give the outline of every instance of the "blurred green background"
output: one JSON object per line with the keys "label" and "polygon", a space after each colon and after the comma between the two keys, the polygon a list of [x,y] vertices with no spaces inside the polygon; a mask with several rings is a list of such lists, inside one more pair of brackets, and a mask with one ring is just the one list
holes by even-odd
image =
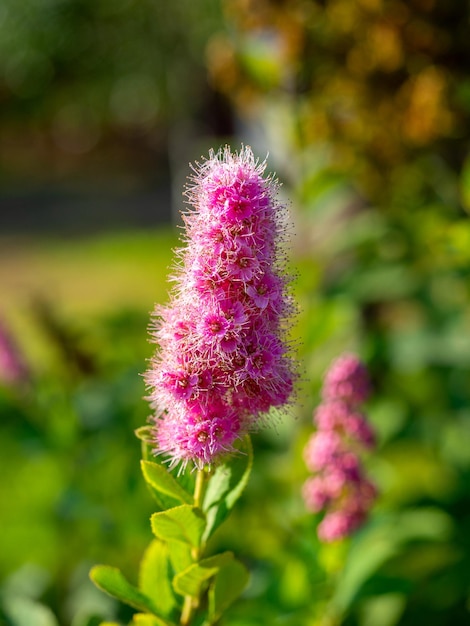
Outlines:
{"label": "blurred green background", "polygon": [[[119,566],[131,580],[150,534],[151,501],[139,475],[140,446],[132,431],[146,422],[148,409],[141,375],[153,350],[146,338],[149,314],[156,302],[164,302],[188,163],[227,142],[236,150],[244,141],[278,174],[293,217],[291,260],[300,312],[293,332],[303,373],[296,403],[274,428],[255,436],[255,467],[249,488],[210,548],[235,550],[253,572],[248,590],[223,621],[227,626],[331,626],[462,625],[470,623],[470,223],[470,4],[461,0],[176,0],[0,0],[0,350],[17,355],[17,367],[0,354],[0,582],[0,625],[5,626],[95,626],[105,618],[127,623],[131,614],[94,589],[87,577],[90,566],[101,561]],[[356,350],[369,365],[375,389],[367,411],[378,433],[378,448],[366,461],[382,494],[367,526],[348,542],[322,547],[316,538],[317,518],[304,512],[299,489],[307,474],[301,458],[323,373],[331,360],[344,350]]]}

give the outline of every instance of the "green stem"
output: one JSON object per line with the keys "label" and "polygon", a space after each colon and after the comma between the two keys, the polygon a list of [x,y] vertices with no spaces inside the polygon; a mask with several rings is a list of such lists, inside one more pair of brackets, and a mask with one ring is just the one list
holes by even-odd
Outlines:
{"label": "green stem", "polygon": [[180,623],[182,626],[186,626],[190,624],[193,614],[194,609],[196,608],[193,601],[194,599],[190,596],[185,596],[184,601],[183,607],[181,615]]}
{"label": "green stem", "polygon": [[206,475],[208,478],[208,473],[203,469],[198,469],[196,479],[194,494],[194,506],[200,507],[202,503],[202,498],[204,494],[204,490],[206,479]]}
{"label": "green stem", "polygon": [[[201,508],[205,490],[206,483],[210,476],[210,474],[203,469],[198,469],[197,472],[194,494],[194,506]],[[199,598],[194,598],[188,595],[189,596],[185,596],[180,622],[181,626],[188,626],[191,622],[194,612],[199,605]],[[202,545],[193,548],[191,552],[192,561],[196,563],[200,559],[204,546]]]}

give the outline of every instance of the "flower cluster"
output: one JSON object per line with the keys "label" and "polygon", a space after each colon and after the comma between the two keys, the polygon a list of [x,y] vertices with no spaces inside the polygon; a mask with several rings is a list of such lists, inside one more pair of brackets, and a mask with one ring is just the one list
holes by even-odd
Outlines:
{"label": "flower cluster", "polygon": [[17,346],[12,336],[4,324],[0,320],[0,384],[3,383],[7,385],[11,385],[23,383],[27,381],[29,377],[29,371]]}
{"label": "flower cluster", "polygon": [[365,416],[360,410],[360,406],[370,395],[370,384],[366,368],[355,355],[347,354],[340,357],[334,362],[325,376],[322,392],[322,402],[314,413],[314,419],[317,429],[306,445],[304,456],[307,467],[314,474],[308,478],[303,487],[303,496],[307,509],[315,513],[326,509],[326,514],[318,528],[319,539],[329,542],[349,535],[363,523],[376,496],[376,488],[365,476],[356,448],[361,447],[374,447],[374,434]]}
{"label": "flower cluster", "polygon": [[283,406],[288,402],[293,388],[294,368],[286,338],[287,322],[293,311],[292,301],[286,292],[288,282],[280,246],[285,230],[286,209],[276,200],[277,182],[270,177],[264,177],[265,163],[258,163],[247,146],[235,155],[226,147],[196,167],[187,195],[193,209],[185,213],[186,245],[179,251],[180,265],[173,279],[175,283],[168,306],[156,308],[153,338],[160,347],[146,376],[152,405],[155,410],[155,451],[169,455],[172,464],[193,462],[199,467],[211,463],[222,454],[232,450],[234,441],[255,428],[270,408]]}

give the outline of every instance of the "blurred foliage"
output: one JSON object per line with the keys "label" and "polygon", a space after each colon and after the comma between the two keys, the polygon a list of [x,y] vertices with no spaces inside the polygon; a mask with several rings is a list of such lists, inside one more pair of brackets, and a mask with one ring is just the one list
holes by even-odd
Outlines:
{"label": "blurred foliage", "polygon": [[[127,0],[49,0],[45,2],[4,0],[1,7],[0,20],[0,73],[2,80],[3,106],[11,117],[52,121],[55,126],[81,130],[81,135],[108,120],[125,126],[153,124],[159,115],[175,115],[175,110],[188,109],[188,98],[198,97],[204,77],[200,54],[208,35],[219,22],[219,10],[214,2],[193,3],[185,0],[169,3]],[[199,82],[192,73],[199,71]]]}
{"label": "blurred foliage", "polygon": [[[75,626],[96,625],[101,621],[92,617],[111,612],[122,617],[128,615],[95,590],[87,578],[91,564],[110,559],[130,571],[136,571],[139,555],[151,536],[148,520],[153,507],[139,472],[140,446],[132,431],[146,422],[148,411],[142,374],[151,351],[145,333],[154,299],[166,299],[166,267],[170,264],[175,235],[169,231],[151,234],[116,235],[78,244],[49,243],[17,249],[7,258],[15,280],[2,282],[8,306],[3,309],[11,332],[18,331],[17,342],[29,366],[30,380],[0,385],[1,445],[3,481],[0,493],[2,528],[0,576],[4,581],[0,614],[0,623],[17,626],[71,624]],[[38,292],[49,298],[55,292],[55,299],[37,300]],[[81,273],[81,287],[74,272],[79,266]]]}
{"label": "blurred foliage", "polygon": [[[0,151],[3,169],[10,174],[27,164],[34,176],[40,168],[42,158],[50,162],[56,153],[77,156],[88,153],[95,147],[109,145],[107,159],[112,161],[127,142],[129,150],[137,143],[141,151],[160,151],[165,148],[166,133],[175,120],[184,123],[185,118],[201,116],[208,99],[208,90],[203,62],[203,50],[207,38],[220,24],[220,6],[212,0],[163,2],[146,0],[2,0],[0,7]],[[28,158],[27,149],[35,156]]]}
{"label": "blurred foliage", "polygon": [[[437,182],[431,170],[459,170],[466,156],[470,100],[468,21],[470,17],[468,3],[457,0],[414,0],[406,3],[399,0],[326,0],[322,1],[290,0],[225,0],[226,20],[231,26],[210,42],[208,50],[209,72],[215,85],[232,98],[237,109],[243,114],[259,116],[260,99],[276,98],[288,103],[297,151],[325,142],[332,149],[334,167],[353,177],[370,199],[394,204],[391,194],[410,179],[409,165],[414,162],[424,170],[426,180],[416,180],[422,192],[432,192]],[[449,191],[451,185],[440,184],[440,192]],[[429,158],[429,151],[439,156],[438,163]]]}

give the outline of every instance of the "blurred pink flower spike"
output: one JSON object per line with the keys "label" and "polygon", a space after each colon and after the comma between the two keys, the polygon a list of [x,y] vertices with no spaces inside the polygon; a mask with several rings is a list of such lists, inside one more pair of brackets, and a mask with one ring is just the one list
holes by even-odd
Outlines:
{"label": "blurred pink flower spike", "polygon": [[340,357],[331,365],[325,377],[322,392],[323,401],[314,412],[314,419],[317,429],[310,438],[304,450],[304,457],[307,468],[314,474],[305,481],[302,492],[306,508],[314,514],[325,510],[325,515],[318,527],[318,535],[321,541],[330,542],[348,536],[364,523],[377,495],[376,486],[366,478],[359,455],[360,447],[372,448],[375,444],[374,433],[364,414],[360,409],[360,405],[369,397],[371,388],[367,369],[355,355],[349,354]]}
{"label": "blurred pink flower spike", "polygon": [[155,452],[167,455],[171,466],[181,464],[183,469],[189,461],[199,468],[216,462],[221,456],[231,452],[235,441],[247,433],[257,429],[271,407],[281,407],[290,401],[295,377],[294,362],[286,335],[289,319],[296,310],[287,291],[289,281],[281,248],[286,235],[286,208],[277,199],[278,184],[272,177],[264,175],[266,164],[256,161],[249,146],[242,148],[238,154],[226,147],[196,166],[186,193],[192,207],[185,214],[185,247],[177,251],[180,261],[173,277],[174,284],[168,306],[155,308],[152,338],[159,348],[146,375],[154,417]]}
{"label": "blurred pink flower spike", "polygon": [[19,350],[13,337],[4,324],[0,320],[0,384],[11,386],[24,383],[28,381],[30,377],[28,369],[22,355]]}

